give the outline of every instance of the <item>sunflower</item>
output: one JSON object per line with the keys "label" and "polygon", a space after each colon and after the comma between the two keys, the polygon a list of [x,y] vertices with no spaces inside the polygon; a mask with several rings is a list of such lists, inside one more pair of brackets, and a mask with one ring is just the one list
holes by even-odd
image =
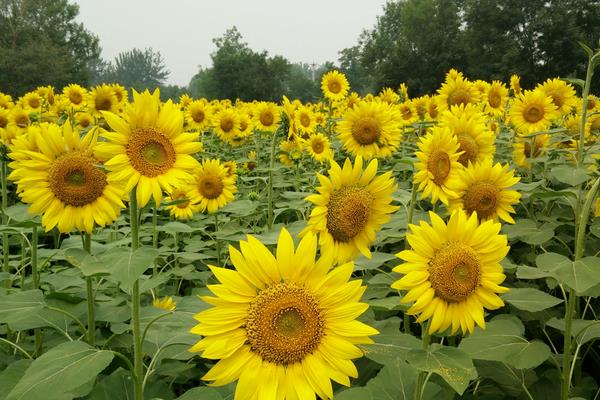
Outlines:
{"label": "sunflower", "polygon": [[515,164],[523,168],[531,168],[530,159],[540,157],[548,146],[550,142],[550,135],[546,134],[542,134],[531,138],[518,138],[514,144],[513,157]]}
{"label": "sunflower", "polygon": [[198,204],[202,212],[207,211],[212,213],[223,207],[234,199],[234,195],[237,191],[235,184],[235,177],[229,174],[228,169],[224,167],[218,159],[205,159],[202,163],[194,172],[194,179],[188,189],[189,197],[193,202]]}
{"label": "sunflower", "polygon": [[87,90],[79,85],[75,84],[71,84],[63,88],[63,94],[65,98],[68,102],[71,107],[80,107],[85,105],[85,100],[87,96]]}
{"label": "sunflower", "polygon": [[186,109],[191,102],[194,101],[192,97],[189,94],[185,93],[179,97],[178,105],[179,104],[181,109]]}
{"label": "sunflower", "polygon": [[199,163],[190,155],[201,150],[203,146],[197,141],[198,133],[183,133],[183,114],[170,100],[161,107],[159,90],[157,89],[151,94],[147,91],[140,93],[133,91],[134,102],[127,107],[127,121],[110,112],[102,112],[107,124],[116,132],[107,132],[102,135],[108,142],[98,143],[96,153],[100,158],[108,160],[105,164],[110,171],[109,180],[123,182],[127,193],[135,188],[137,201],[140,207],[144,207],[152,196],[156,204],[160,204],[163,190],[169,192],[191,179],[191,172]]}
{"label": "sunflower", "polygon": [[36,151],[14,148],[14,152],[9,155],[14,161],[10,165],[14,172],[8,177],[17,183],[19,195],[25,203],[30,204],[29,213],[42,214],[42,224],[47,232],[57,226],[60,232],[69,233],[75,228],[91,234],[94,225],[104,226],[116,220],[123,205],[121,200],[124,190],[118,185],[108,181],[106,174],[99,165],[99,160],[93,156],[93,149],[96,144],[97,134],[91,129],[83,138],[67,123],[61,127],[57,125],[45,123],[29,128],[30,141],[37,147]]}
{"label": "sunflower", "polygon": [[306,148],[310,155],[317,161],[322,162],[333,158],[333,153],[331,149],[329,140],[324,134],[319,133],[310,136],[307,142]]}
{"label": "sunflower", "polygon": [[229,161],[225,161],[222,166],[226,169],[227,173],[227,177],[231,177],[235,179],[237,179],[237,174],[236,176],[237,170],[237,164],[235,161],[231,160]]}
{"label": "sunflower", "polygon": [[429,101],[429,97],[427,96],[423,96],[412,99],[412,103],[417,114],[419,120],[423,120],[426,119],[428,110],[427,111]]}
{"label": "sunflower", "polygon": [[78,126],[82,128],[86,128],[89,126],[93,125],[94,121],[94,119],[92,115],[86,112],[76,112],[74,116],[74,118]]}
{"label": "sunflower", "polygon": [[418,184],[418,191],[423,191],[422,196],[425,198],[431,195],[434,204],[439,200],[446,204],[448,204],[450,198],[454,198],[458,195],[451,188],[457,185],[456,181],[459,177],[458,172],[464,167],[457,161],[462,154],[459,150],[459,145],[456,138],[448,127],[442,127],[436,126],[425,136],[420,138],[418,145],[419,151],[415,152],[419,161],[414,164],[417,171],[414,175],[415,184]]}
{"label": "sunflower", "polygon": [[173,312],[171,311],[175,311],[176,307],[176,303],[171,296],[167,296],[163,298],[156,298],[153,302],[153,307],[163,310]]}
{"label": "sunflower", "polygon": [[278,128],[280,120],[280,112],[279,108],[275,103],[269,102],[261,102],[254,108],[254,118],[255,128],[258,130],[268,132],[274,132]]}
{"label": "sunflower", "polygon": [[398,112],[393,110],[392,107],[385,103],[363,101],[355,106],[353,109],[348,109],[341,120],[337,124],[337,129],[340,141],[342,141],[345,150],[356,156],[361,156],[367,158],[390,156],[398,147],[401,139],[400,124],[400,120]]}
{"label": "sunflower", "polygon": [[380,92],[378,96],[380,100],[391,105],[394,104],[398,103],[400,100],[400,95],[399,95],[392,89],[388,87],[389,88],[383,88]]}
{"label": "sunflower", "polygon": [[428,99],[427,108],[427,115],[430,119],[435,120],[438,118],[440,110],[440,106],[439,105],[440,101],[439,96],[433,96]]}
{"label": "sunflower", "polygon": [[87,100],[88,112],[97,117],[102,116],[102,111],[117,112],[118,100],[113,89],[110,85],[103,84],[95,87],[88,93]]}
{"label": "sunflower", "polygon": [[404,82],[399,85],[398,93],[399,93],[401,97],[401,101],[406,101],[410,99],[408,92],[408,89],[406,83],[405,84]]}
{"label": "sunflower", "polygon": [[13,104],[12,97],[8,94],[7,94],[0,92],[0,108],[10,109],[14,107],[14,102]]}
{"label": "sunflower", "polygon": [[316,121],[314,113],[310,107],[303,105],[294,113],[294,121],[298,129],[304,133],[308,135],[312,135],[315,131],[316,127]]}
{"label": "sunflower", "polygon": [[492,165],[492,160],[488,159],[482,162],[473,164],[469,163],[468,167],[460,171],[457,186],[453,188],[458,197],[450,200],[449,206],[450,210],[463,209],[469,217],[475,211],[481,221],[490,219],[497,222],[499,218],[506,222],[514,224],[514,220],[509,213],[516,213],[512,206],[518,202],[521,196],[517,191],[508,189],[519,182],[520,178],[514,176],[514,171],[509,169],[508,165],[503,166],[499,163]]}
{"label": "sunflower", "polygon": [[521,94],[522,90],[520,83],[520,76],[513,74],[510,78],[510,86],[513,92],[513,96],[517,96]]}
{"label": "sunflower", "polygon": [[401,120],[403,125],[409,125],[418,120],[418,114],[415,106],[411,100],[398,104],[397,109],[400,114]]}
{"label": "sunflower", "polygon": [[234,399],[315,399],[315,395],[330,400],[333,396],[332,380],[346,386],[350,386],[349,377],[355,378],[359,375],[352,359],[363,357],[363,351],[356,345],[373,343],[369,336],[377,334],[376,330],[355,319],[368,309],[368,304],[359,302],[365,289],[360,280],[349,281],[353,271],[353,262],[348,263],[331,270],[332,259],[324,256],[315,261],[317,243],[314,234],[305,235],[295,250],[293,240],[287,230],[281,229],[275,256],[259,241],[250,235],[240,243],[240,252],[230,245],[229,251],[235,270],[210,266],[219,284],[207,286],[214,296],[205,296],[201,299],[214,306],[195,315],[195,319],[200,322],[190,331],[204,337],[189,350],[202,353],[202,358],[221,359],[201,378],[219,386],[238,380]]}
{"label": "sunflower", "polygon": [[495,135],[487,126],[483,117],[483,114],[478,111],[474,105],[461,106],[454,106],[444,112],[440,119],[440,126],[447,126],[457,138],[459,149],[462,153],[458,160],[463,166],[467,166],[469,162],[475,162],[482,161],[493,158],[495,151]]}
{"label": "sunflower", "polygon": [[20,102],[23,108],[29,112],[40,112],[42,107],[43,102],[43,98],[36,92],[29,92],[21,98]]}
{"label": "sunflower", "polygon": [[210,114],[210,110],[206,103],[200,100],[196,100],[189,103],[185,110],[185,118],[188,126],[201,132],[207,128],[209,124],[211,116]]}
{"label": "sunflower", "polygon": [[441,88],[438,91],[439,95],[440,105],[445,108],[449,108],[455,105],[466,105],[471,103],[476,104],[480,98],[479,92],[473,83],[462,77],[462,73],[453,78],[449,78],[443,83]]}
{"label": "sunflower", "polygon": [[335,70],[332,70],[323,75],[321,82],[321,88],[324,95],[327,99],[334,101],[343,99],[346,95],[350,87],[345,75]]}
{"label": "sunflower", "polygon": [[509,251],[506,235],[500,235],[501,224],[489,220],[479,224],[476,212],[469,217],[461,210],[453,211],[447,225],[436,213],[430,212],[431,225],[421,220],[420,226],[409,225],[411,232],[407,234],[407,239],[412,249],[401,251],[396,255],[405,262],[394,268],[395,272],[405,275],[391,285],[393,289],[408,291],[400,301],[406,303],[414,302],[406,313],[418,315],[417,322],[421,322],[431,319],[428,333],[443,332],[450,327],[452,335],[459,329],[464,333],[473,332],[475,324],[485,329],[484,309],[496,309],[505,305],[497,293],[507,292],[507,288],[499,286],[505,279],[501,262]]}
{"label": "sunflower", "polygon": [[316,190],[320,193],[309,196],[305,199],[315,204],[306,228],[302,231],[301,236],[311,232],[319,233],[319,242],[322,255],[332,255],[336,262],[341,263],[351,260],[361,253],[368,258],[372,257],[369,247],[376,237],[376,233],[384,223],[390,220],[390,214],[399,208],[391,205],[392,196],[397,186],[390,171],[376,177],[378,164],[376,159],[372,160],[364,171],[362,157],[357,156],[353,166],[351,161],[347,158],[342,168],[332,159],[330,165],[329,178],[320,174],[316,175],[322,185]]}
{"label": "sunflower", "polygon": [[223,141],[232,143],[232,138],[240,135],[240,119],[238,114],[234,108],[227,107],[217,112],[213,116],[212,125],[217,136]]}
{"label": "sunflower", "polygon": [[118,104],[121,105],[127,102],[128,102],[128,94],[127,89],[123,86],[119,84],[111,84],[110,86],[112,90],[116,97]]}
{"label": "sunflower", "polygon": [[171,204],[166,207],[170,214],[177,219],[183,220],[192,218],[194,214],[200,211],[200,206],[190,200],[189,190],[185,187],[180,187],[172,190],[168,197],[165,198],[165,202],[170,203],[174,203],[176,204]]}
{"label": "sunflower", "polygon": [[508,90],[502,82],[498,81],[494,81],[489,86],[485,94],[485,101],[486,111],[490,116],[495,117],[503,117],[505,110],[505,105],[508,94]]}
{"label": "sunflower", "polygon": [[519,133],[526,134],[545,130],[549,129],[551,122],[559,116],[556,106],[553,103],[552,97],[547,96],[543,91],[538,89],[531,91],[526,91],[515,99],[511,107],[509,114],[510,120],[516,128]]}
{"label": "sunflower", "polygon": [[571,113],[579,104],[574,88],[566,82],[560,79],[555,78],[546,80],[543,84],[539,86],[542,92],[547,96],[551,98],[559,113],[563,115]]}

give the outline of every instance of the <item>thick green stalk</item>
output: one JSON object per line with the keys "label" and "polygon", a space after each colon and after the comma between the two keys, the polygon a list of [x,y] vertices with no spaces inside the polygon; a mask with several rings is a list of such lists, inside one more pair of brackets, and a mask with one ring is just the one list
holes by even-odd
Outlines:
{"label": "thick green stalk", "polygon": [[220,242],[217,236],[218,234],[218,215],[215,211],[214,218],[215,229],[214,231],[216,247],[216,254],[217,266],[221,267],[221,263],[220,254],[221,253]]}
{"label": "thick green stalk", "polygon": [[274,218],[273,215],[273,175],[275,163],[275,153],[277,140],[276,139],[278,130],[273,132],[271,144],[270,161],[269,167],[268,184],[268,208],[267,223],[269,231],[272,227]]}
{"label": "thick green stalk", "polygon": [[[410,245],[407,238],[409,226],[413,221],[414,212],[417,200],[417,185],[413,184],[410,202],[408,210],[407,221],[406,233],[405,240],[405,249],[409,249]],[[403,314],[403,326],[404,332],[410,334],[411,330],[410,325],[410,317],[405,311]]]}
{"label": "thick green stalk", "polygon": [[[153,244],[153,248],[157,249],[158,247],[158,240],[157,219],[157,210],[159,206],[155,201],[154,203],[153,209],[152,224],[153,228],[152,232]],[[153,266],[153,276],[156,276],[158,272],[158,264],[155,259]]]}
{"label": "thick green stalk", "polygon": [[[8,217],[6,213],[8,206],[7,171],[6,161],[1,159],[0,172],[1,193],[2,197],[1,201],[2,213],[2,225],[6,226],[8,222]],[[6,232],[2,232],[2,251],[3,257],[2,266],[3,264],[2,271],[5,272],[10,272],[9,259],[9,234]],[[6,279],[5,287],[8,287],[10,281]]]}
{"label": "thick green stalk", "polygon": [[[38,239],[37,225],[32,226],[31,250],[31,258],[30,262],[32,274],[33,289],[39,289],[40,283],[38,267],[38,259],[37,255]],[[34,330],[35,355],[40,356],[42,352],[42,337],[41,330],[38,328]]]}
{"label": "thick green stalk", "polygon": [[[142,348],[140,324],[140,297],[139,280],[136,280],[133,285],[131,297],[132,305],[132,314],[131,318],[133,338],[134,356],[134,369],[133,373],[134,379],[134,396],[135,400],[144,400],[143,380],[143,367]],[[130,192],[130,202],[129,206],[130,210],[131,246],[131,251],[136,251],[139,246],[139,214],[136,196],[136,187]]]}
{"label": "thick green stalk", "polygon": [[[93,288],[93,278],[89,275],[86,279],[86,287],[87,307],[88,311],[87,320],[87,339],[90,346],[95,346],[95,298]],[[84,233],[84,250],[89,254],[91,254],[91,235],[88,233]]]}
{"label": "thick green stalk", "polygon": [[[415,400],[422,400],[422,395],[424,391],[424,387],[426,380],[427,372],[421,371],[418,376],[417,381],[415,388],[415,397],[414,395]],[[423,350],[428,351],[431,340],[431,335],[430,337],[429,330],[430,320],[425,324],[421,324],[422,332],[421,337],[422,335],[422,346]]]}

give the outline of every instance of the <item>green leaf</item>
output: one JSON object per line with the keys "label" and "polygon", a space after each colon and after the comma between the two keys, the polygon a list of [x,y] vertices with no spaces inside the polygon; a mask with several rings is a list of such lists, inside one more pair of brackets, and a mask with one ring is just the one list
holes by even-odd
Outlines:
{"label": "green leaf", "polygon": [[223,400],[224,398],[219,392],[218,390],[210,387],[202,386],[204,387],[197,387],[190,390],[186,392],[181,396],[176,399],[179,400],[200,400],[198,399],[207,400]]}
{"label": "green leaf", "polygon": [[435,373],[443,378],[459,395],[463,394],[467,387],[474,370],[472,359],[468,354],[458,348],[441,346],[438,344],[432,344],[428,350],[417,349],[409,351],[407,355],[407,360],[411,365],[420,370]]}
{"label": "green leaf", "polygon": [[516,275],[518,279],[526,280],[535,279],[541,279],[550,277],[554,277],[552,274],[539,268],[536,268],[527,266],[519,265],[517,268]]}
{"label": "green leaf", "polygon": [[384,365],[388,365],[397,362],[398,358],[404,360],[409,350],[421,349],[421,341],[412,335],[406,334],[399,331],[400,318],[390,318],[375,326],[381,333],[373,337],[375,343],[367,345],[360,346],[364,352],[366,357],[379,363]]}
{"label": "green leaf", "polygon": [[553,168],[552,169],[550,174],[555,178],[561,182],[568,184],[572,186],[576,186],[587,181],[589,177],[587,171],[582,168],[577,168],[572,166],[566,165],[560,165]]}
{"label": "green leaf", "polygon": [[45,304],[42,292],[39,290],[27,290],[3,295],[0,295],[0,323],[7,323],[14,330],[16,325],[18,325],[21,321],[34,318],[44,309]]}
{"label": "green leaf", "polygon": [[60,344],[38,358],[31,364],[22,378],[8,395],[7,400],[43,399],[48,400],[70,400],[76,396],[73,392],[78,391],[77,396],[85,395],[78,390],[87,383],[95,378],[113,360],[113,352],[104,350],[97,350],[82,342],[74,341]]}
{"label": "green leaf", "polygon": [[159,253],[157,249],[149,248],[138,248],[134,253],[129,249],[114,249],[105,257],[100,258],[102,262],[110,262],[107,266],[110,273],[111,277],[121,284],[123,289],[131,289],[134,283],[153,263]]}
{"label": "green leaf", "polygon": [[551,240],[554,236],[554,230],[549,224],[545,224],[539,227],[537,226],[536,222],[529,219],[518,219],[514,225],[506,225],[502,228],[510,240],[518,239],[528,244],[535,245],[539,245]]}
{"label": "green leaf", "polygon": [[373,252],[371,258],[369,259],[361,255],[355,261],[355,265],[354,267],[355,271],[360,270],[368,270],[375,269],[381,267],[385,263],[392,260],[398,260],[398,264],[401,261],[393,254],[383,253],[377,252]]}
{"label": "green leaf", "polygon": [[490,321],[487,325],[485,331],[477,327],[471,336],[463,338],[458,348],[469,354],[474,359],[505,362],[507,364],[518,369],[528,369],[537,367],[545,361],[550,355],[550,350],[548,346],[542,342],[537,340],[530,342],[522,337],[524,330],[522,323],[516,317],[511,316],[507,316]]}
{"label": "green leaf", "polygon": [[511,288],[510,291],[502,295],[503,299],[510,304],[521,310],[532,312],[538,312],[555,306],[563,302],[563,300],[555,297],[544,292],[533,288]]}
{"label": "green leaf", "polygon": [[[572,319],[572,335],[581,346],[588,341],[600,338],[600,321],[594,320],[590,320]],[[565,323],[564,319],[551,318],[546,324],[546,325],[564,332],[565,328]]]}
{"label": "green leaf", "polygon": [[163,231],[173,235],[175,233],[189,233],[194,232],[194,229],[188,225],[180,222],[172,221],[158,227],[158,231]]}
{"label": "green leaf", "polygon": [[13,362],[4,370],[0,374],[0,388],[3,388],[0,391],[0,400],[5,400],[8,392],[14,388],[18,382],[23,376],[25,372],[30,365],[32,361],[30,360],[18,360]]}
{"label": "green leaf", "polygon": [[560,282],[575,290],[578,295],[580,295],[587,290],[600,283],[600,257],[585,257],[574,262],[559,254],[553,253],[546,253],[536,257],[536,263],[539,268],[552,274],[552,276]]}

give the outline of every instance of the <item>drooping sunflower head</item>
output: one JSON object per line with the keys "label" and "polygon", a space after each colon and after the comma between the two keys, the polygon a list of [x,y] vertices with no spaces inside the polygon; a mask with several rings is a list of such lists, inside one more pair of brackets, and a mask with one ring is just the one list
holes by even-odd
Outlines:
{"label": "drooping sunflower head", "polygon": [[508,94],[508,90],[502,82],[498,81],[493,81],[489,86],[485,94],[486,108],[486,112],[490,115],[494,117],[501,117],[504,113],[505,109],[505,105]]}
{"label": "drooping sunflower head", "polygon": [[113,89],[110,85],[102,84],[95,87],[88,93],[86,101],[88,108],[88,112],[97,117],[102,116],[102,111],[117,112],[118,100]]}
{"label": "drooping sunflower head", "polygon": [[345,150],[356,156],[360,156],[365,158],[384,157],[390,156],[398,147],[401,139],[400,116],[398,112],[392,109],[392,106],[382,102],[364,101],[354,106],[354,109],[348,109],[341,120],[337,125],[338,134]]}
{"label": "drooping sunflower head", "polygon": [[579,103],[574,88],[566,82],[557,78],[546,80],[544,83],[538,86],[545,95],[551,98],[554,105],[562,116],[563,115],[571,113],[575,107],[577,107]]}
{"label": "drooping sunflower head", "polygon": [[513,205],[518,203],[521,196],[517,191],[509,189],[521,179],[514,176],[514,171],[509,169],[508,165],[503,166],[499,163],[492,165],[492,159],[472,164],[460,172],[460,178],[456,181],[457,186],[453,188],[458,197],[450,200],[450,210],[461,209],[469,216],[476,211],[480,221],[490,220],[497,221],[501,219],[506,222],[515,224],[515,220],[509,214],[515,212]]}
{"label": "drooping sunflower head", "polygon": [[498,234],[502,225],[489,220],[480,224],[476,212],[469,217],[461,210],[453,211],[447,224],[435,213],[430,212],[431,225],[422,220],[419,225],[409,225],[410,231],[406,237],[412,249],[403,251],[396,255],[405,262],[393,269],[404,276],[392,284],[393,288],[407,291],[400,302],[413,303],[407,313],[419,315],[416,322],[422,322],[430,319],[429,333],[443,332],[450,327],[453,334],[460,329],[462,333],[473,332],[475,324],[485,329],[484,308],[495,309],[503,306],[503,300],[496,294],[507,292],[507,288],[500,286],[505,277],[501,263],[509,249],[506,236]]}
{"label": "drooping sunflower head", "polygon": [[347,79],[345,75],[341,73],[336,70],[332,70],[323,75],[321,82],[321,88],[324,95],[327,99],[334,101],[342,99],[345,97],[350,87]]}
{"label": "drooping sunflower head", "polygon": [[461,105],[452,107],[443,113],[440,119],[440,126],[447,126],[456,137],[459,145],[459,149],[462,153],[458,160],[463,166],[467,166],[469,162],[475,162],[482,161],[493,158],[495,151],[495,136],[488,127],[485,122],[484,115],[474,106],[469,105],[465,107]]}
{"label": "drooping sunflower head", "polygon": [[331,149],[329,140],[324,134],[318,133],[310,136],[307,142],[306,148],[310,155],[316,160],[320,162],[331,159],[333,157],[333,153]]}
{"label": "drooping sunflower head", "polygon": [[415,184],[418,184],[418,191],[422,192],[423,199],[432,195],[432,202],[435,203],[439,200],[448,205],[449,199],[458,196],[451,188],[456,185],[456,181],[459,177],[458,172],[464,167],[457,161],[462,154],[459,150],[459,145],[456,137],[448,127],[440,126],[436,126],[425,136],[420,138],[418,145],[419,151],[415,152],[419,161],[415,164],[416,172],[414,176]]}
{"label": "drooping sunflower head", "polygon": [[214,385],[223,385],[238,380],[236,395],[251,400],[271,398],[280,392],[282,399],[307,398],[315,398],[315,394],[324,399],[333,397],[331,379],[349,387],[349,377],[358,377],[352,359],[363,356],[357,344],[373,343],[369,336],[376,334],[376,330],[355,319],[369,307],[359,301],[365,289],[359,281],[349,281],[354,263],[348,263],[331,270],[333,259],[326,257],[316,258],[317,239],[313,234],[306,235],[295,249],[291,234],[282,228],[274,256],[262,243],[252,236],[240,242],[240,251],[230,245],[229,252],[235,270],[210,266],[219,284],[208,286],[214,295],[201,298],[213,307],[194,315],[199,324],[190,331],[204,337],[189,350],[202,353],[203,358],[220,359],[202,379],[209,381]]}
{"label": "drooping sunflower head", "polygon": [[140,93],[133,91],[134,101],[126,107],[127,121],[110,112],[103,112],[104,119],[115,132],[106,132],[101,135],[108,141],[97,144],[96,154],[102,159],[108,160],[105,164],[110,171],[109,180],[123,182],[126,192],[136,188],[137,200],[141,207],[145,206],[152,196],[156,204],[160,204],[163,190],[169,193],[174,187],[181,186],[191,179],[191,171],[197,167],[198,163],[191,155],[202,150],[202,145],[197,141],[198,133],[183,133],[183,114],[170,100],[161,106],[158,88],[152,95],[147,91]]}
{"label": "drooping sunflower head", "polygon": [[61,127],[57,125],[44,123],[29,129],[29,137],[35,144],[36,151],[19,150],[15,148],[10,156],[14,161],[10,166],[15,170],[9,177],[17,182],[19,194],[24,202],[30,204],[29,212],[42,215],[42,224],[47,231],[57,226],[60,232],[69,233],[75,228],[91,234],[94,224],[101,226],[111,223],[116,219],[123,205],[121,201],[123,191],[120,186],[109,182],[105,172],[99,165],[99,160],[92,155],[97,135],[92,129],[83,137],[67,123]]}
{"label": "drooping sunflower head", "polygon": [[369,248],[382,224],[386,223],[390,218],[389,214],[395,211],[398,207],[391,205],[392,200],[391,196],[397,186],[390,172],[385,173],[377,176],[377,160],[372,160],[363,171],[363,160],[359,155],[353,163],[347,158],[342,169],[335,161],[331,160],[329,172],[329,177],[318,175],[321,185],[317,190],[319,194],[309,195],[306,199],[315,205],[302,235],[312,232],[318,233],[322,254],[331,254],[340,263],[351,260],[361,252],[366,258],[371,256]]}
{"label": "drooping sunflower head", "polygon": [[75,84],[70,84],[63,89],[63,96],[67,99],[68,103],[71,107],[80,107],[85,105],[85,101],[87,96],[87,90],[79,85]]}
{"label": "drooping sunflower head", "polygon": [[230,175],[229,170],[217,159],[205,159],[194,173],[194,179],[189,187],[189,195],[191,200],[199,205],[200,211],[212,213],[223,207],[234,199],[234,194],[238,191],[235,182],[235,175]]}
{"label": "drooping sunflower head", "polygon": [[510,120],[519,133],[525,134],[542,131],[549,129],[552,121],[560,116],[552,98],[539,89],[531,91],[526,91],[515,99],[511,107],[509,114]]}

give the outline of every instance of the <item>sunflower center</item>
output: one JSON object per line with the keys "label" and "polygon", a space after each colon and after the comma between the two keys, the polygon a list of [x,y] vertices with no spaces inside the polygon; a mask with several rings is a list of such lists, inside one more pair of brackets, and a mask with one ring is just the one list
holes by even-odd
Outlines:
{"label": "sunflower center", "polygon": [[241,120],[240,125],[240,130],[241,132],[245,132],[248,127],[249,126],[247,121],[245,120]]}
{"label": "sunflower center", "polygon": [[274,116],[272,112],[270,111],[266,111],[260,114],[260,121],[262,125],[266,126],[270,126],[273,124],[274,120]]}
{"label": "sunflower center", "polygon": [[65,204],[78,207],[92,203],[97,199],[102,196],[104,189],[107,184],[106,174],[96,166],[97,161],[88,154],[81,152],[71,152],[63,155],[54,161],[49,171],[49,186],[54,195]]}
{"label": "sunflower center", "polygon": [[364,145],[369,145],[374,143],[378,141],[381,133],[380,125],[376,118],[368,117],[363,117],[355,122],[352,127],[352,136],[359,144]]}
{"label": "sunflower center", "polygon": [[320,141],[313,141],[312,146],[312,150],[317,154],[319,154],[323,152],[324,148],[324,146],[322,142]]}
{"label": "sunflower center", "polygon": [[261,291],[250,305],[245,328],[251,350],[256,353],[265,361],[281,365],[287,365],[302,361],[309,354],[315,350],[324,334],[324,318],[313,294],[303,287],[288,283],[280,283]]}
{"label": "sunflower center", "polygon": [[594,99],[590,98],[588,98],[587,109],[588,110],[593,110],[596,105],[596,101]]}
{"label": "sunflower center", "polygon": [[478,255],[471,247],[459,242],[448,242],[439,249],[429,263],[430,282],[437,296],[448,302],[459,302],[464,300],[476,289],[479,284],[481,271],[481,264]]}
{"label": "sunflower center", "polygon": [[71,91],[69,94],[69,100],[74,104],[79,104],[83,101],[83,97],[82,94],[76,91]]}
{"label": "sunflower center", "polygon": [[169,170],[175,162],[176,156],[174,148],[168,137],[153,128],[146,128],[133,131],[126,146],[126,153],[133,168],[145,176],[154,177],[162,174]]}
{"label": "sunflower center", "polygon": [[479,146],[476,141],[473,137],[467,134],[459,134],[458,137],[459,146],[459,150],[464,152],[460,156],[458,160],[463,166],[467,166],[469,161],[474,162],[476,159],[479,152]]}
{"label": "sunflower center", "polygon": [[492,108],[499,108],[501,104],[501,96],[497,93],[493,92],[489,94],[488,99],[489,103]]}
{"label": "sunflower center", "polygon": [[14,119],[16,125],[21,128],[24,128],[28,126],[30,121],[29,122],[29,117],[24,113],[20,113],[16,115]]}
{"label": "sunflower center", "polygon": [[309,116],[306,114],[301,114],[300,118],[300,122],[303,127],[307,127],[309,126],[311,121]]}
{"label": "sunflower center", "polygon": [[467,90],[463,89],[455,89],[448,97],[448,105],[467,104],[469,103],[470,99],[470,94]]}
{"label": "sunflower center", "polygon": [[40,100],[37,98],[31,98],[29,101],[29,106],[32,108],[36,109],[36,108],[40,107]]}
{"label": "sunflower center", "polygon": [[450,172],[451,167],[451,163],[449,155],[445,152],[440,150],[434,150],[430,155],[429,159],[427,163],[427,168],[429,172],[433,175],[433,180],[437,185],[441,185],[444,183]]}
{"label": "sunflower center", "polygon": [[198,184],[198,188],[203,197],[210,199],[214,199],[220,196],[223,191],[224,186],[222,181],[220,177],[213,175],[205,175],[200,178]]}
{"label": "sunflower center", "polygon": [[183,202],[176,204],[177,208],[184,209],[188,207],[190,202],[187,198],[186,193],[182,190],[177,190],[172,193],[171,198],[171,199],[175,201],[180,200],[188,200]]}
{"label": "sunflower center", "polygon": [[500,192],[496,186],[490,183],[485,182],[481,182],[473,185],[468,189],[464,196],[464,209],[470,214],[475,211],[480,219],[485,219],[495,214],[500,197]]}
{"label": "sunflower center", "polygon": [[525,142],[524,145],[524,155],[528,158],[536,158],[540,156],[541,154],[541,147],[537,145],[538,144],[534,142],[533,151],[531,145],[529,142]]}
{"label": "sunflower center", "polygon": [[221,129],[226,133],[232,130],[234,126],[234,122],[232,118],[226,117],[221,120],[220,125]]}
{"label": "sunflower center", "polygon": [[334,80],[335,81],[332,81],[328,82],[327,86],[329,91],[335,94],[337,94],[341,91],[341,87],[340,83]]}
{"label": "sunflower center", "polygon": [[334,191],[331,195],[327,208],[327,229],[336,241],[341,242],[348,242],[361,232],[367,224],[369,219],[373,197],[369,191],[364,187],[356,186],[347,186]]}
{"label": "sunflower center", "polygon": [[561,108],[564,103],[564,99],[562,95],[560,93],[554,92],[555,93],[551,93],[550,95],[554,104],[559,108]]}
{"label": "sunflower center", "polygon": [[111,98],[107,95],[98,95],[95,99],[95,106],[96,110],[101,111],[107,111],[111,109],[112,103]]}
{"label": "sunflower center", "polygon": [[0,128],[5,128],[8,124],[8,119],[4,115],[0,115]]}
{"label": "sunflower center", "polygon": [[533,104],[528,106],[523,113],[523,115],[524,119],[530,123],[535,123],[539,121],[543,118],[544,114],[544,112],[542,108],[538,105],[537,104]]}
{"label": "sunflower center", "polygon": [[194,110],[192,113],[192,120],[193,118],[194,122],[199,123],[203,121],[204,121],[205,117],[205,112],[204,114],[203,110]]}

